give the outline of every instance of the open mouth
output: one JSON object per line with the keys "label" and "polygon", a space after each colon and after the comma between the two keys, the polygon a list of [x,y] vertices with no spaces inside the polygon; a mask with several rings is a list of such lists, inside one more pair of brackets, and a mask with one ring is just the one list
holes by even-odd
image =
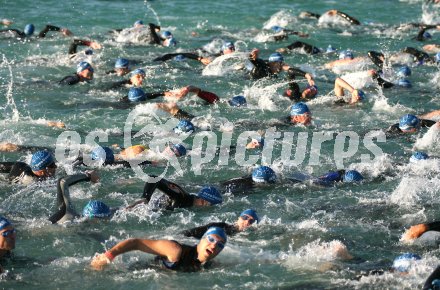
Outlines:
{"label": "open mouth", "polygon": [[206,252],[209,256],[213,254],[213,251],[209,250],[211,249],[206,249]]}

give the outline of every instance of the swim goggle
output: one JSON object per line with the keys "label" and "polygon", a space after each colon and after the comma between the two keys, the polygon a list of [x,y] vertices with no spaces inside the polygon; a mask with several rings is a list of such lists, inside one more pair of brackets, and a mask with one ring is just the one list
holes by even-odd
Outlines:
{"label": "swim goggle", "polygon": [[214,244],[221,250],[225,247],[225,244],[211,235],[207,235],[206,238],[209,243]]}

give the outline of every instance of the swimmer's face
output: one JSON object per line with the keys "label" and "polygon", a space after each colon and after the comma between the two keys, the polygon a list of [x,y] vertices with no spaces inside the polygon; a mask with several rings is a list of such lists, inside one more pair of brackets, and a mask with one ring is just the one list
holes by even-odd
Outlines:
{"label": "swimmer's face", "polygon": [[253,139],[252,138],[251,142],[250,142],[246,145],[246,149],[251,149],[260,148],[261,146],[259,142],[257,141],[259,140]]}
{"label": "swimmer's face", "polygon": [[404,133],[414,133],[418,132],[418,128],[411,128],[413,129],[403,130],[402,129],[400,130]]}
{"label": "swimmer's face", "polygon": [[123,76],[127,74],[128,74],[129,70],[128,68],[116,68],[115,71],[116,75],[119,76]]}
{"label": "swimmer's face", "polygon": [[277,73],[281,71],[283,66],[283,63],[281,62],[269,62],[268,64],[272,72],[273,73]]}
{"label": "swimmer's face", "polygon": [[0,249],[3,250],[13,250],[15,247],[16,237],[16,233],[14,227],[11,225],[5,228],[0,231]]}
{"label": "swimmer's face", "polygon": [[249,227],[250,226],[255,222],[255,219],[249,215],[243,215],[241,216],[240,216],[237,222],[237,225],[240,231],[242,231]]}
{"label": "swimmer's face", "polygon": [[55,175],[57,166],[56,166],[55,162],[44,169],[37,171],[33,171],[33,172],[36,176],[44,178],[51,177]]}
{"label": "swimmer's face", "polygon": [[215,234],[212,234],[205,236],[202,238],[197,246],[198,258],[199,261],[203,263],[214,258],[215,257],[223,250],[225,243],[225,241],[219,236]]}
{"label": "swimmer's face", "polygon": [[235,52],[235,48],[233,47],[229,47],[223,50],[223,54],[230,54]]}
{"label": "swimmer's face", "polygon": [[291,123],[294,124],[298,124],[309,125],[311,122],[311,114],[306,113],[306,114],[291,116]]}
{"label": "swimmer's face", "polygon": [[137,87],[142,85],[144,78],[144,76],[140,74],[137,74],[135,75],[130,78],[131,82],[134,86],[138,86]]}
{"label": "swimmer's face", "polygon": [[80,76],[84,79],[91,80],[93,79],[93,71],[87,68],[88,69],[85,69],[78,74]]}

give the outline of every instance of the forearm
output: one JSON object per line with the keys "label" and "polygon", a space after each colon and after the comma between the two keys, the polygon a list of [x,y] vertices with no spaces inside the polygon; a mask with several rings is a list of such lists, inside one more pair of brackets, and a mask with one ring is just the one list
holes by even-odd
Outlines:
{"label": "forearm", "polygon": [[38,37],[43,38],[46,36],[47,32],[52,31],[60,31],[61,28],[56,26],[50,25],[46,25],[46,27],[39,33]]}
{"label": "forearm", "polygon": [[77,47],[80,45],[86,46],[90,46],[91,42],[92,41],[81,40],[79,39],[75,39],[71,44],[69,48],[69,54],[75,54],[77,51]]}
{"label": "forearm", "polygon": [[344,89],[349,91],[351,93],[353,92],[354,88],[344,80],[341,78],[337,78],[335,81],[335,87],[334,89],[336,96],[340,97],[344,96]]}

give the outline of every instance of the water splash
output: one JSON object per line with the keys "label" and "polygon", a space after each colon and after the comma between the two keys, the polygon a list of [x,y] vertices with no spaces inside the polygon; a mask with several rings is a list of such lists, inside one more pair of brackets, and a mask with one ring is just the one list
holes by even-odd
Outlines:
{"label": "water splash", "polygon": [[11,62],[9,62],[4,54],[3,55],[3,61],[7,66],[9,71],[10,79],[10,80],[7,87],[6,97],[7,101],[7,106],[5,107],[10,107],[12,111],[12,116],[11,120],[14,122],[18,122],[19,120],[19,113],[12,94],[13,92],[13,86],[14,82],[12,70]]}
{"label": "water splash", "polygon": [[151,7],[151,4],[147,1],[149,0],[144,0],[144,4],[154,15],[156,19],[157,25],[161,26],[161,23],[158,15],[155,10]]}

